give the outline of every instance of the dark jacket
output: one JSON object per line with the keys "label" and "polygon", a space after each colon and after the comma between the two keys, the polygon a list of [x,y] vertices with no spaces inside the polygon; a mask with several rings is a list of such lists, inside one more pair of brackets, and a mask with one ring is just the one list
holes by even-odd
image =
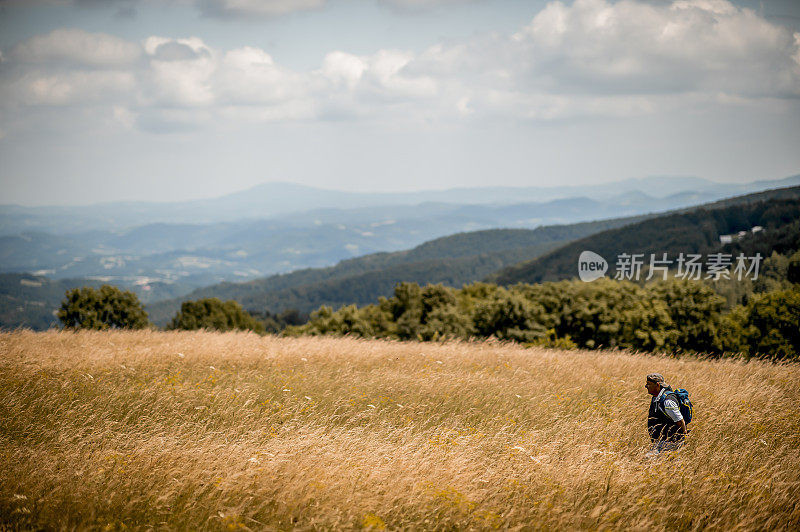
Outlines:
{"label": "dark jacket", "polygon": [[667,398],[671,398],[680,404],[674,393],[670,390],[665,390],[661,397],[656,401],[651,401],[647,424],[649,433],[653,441],[663,440],[672,441],[680,441],[684,439],[684,434],[678,432],[679,424],[674,421],[665,413],[664,404]]}

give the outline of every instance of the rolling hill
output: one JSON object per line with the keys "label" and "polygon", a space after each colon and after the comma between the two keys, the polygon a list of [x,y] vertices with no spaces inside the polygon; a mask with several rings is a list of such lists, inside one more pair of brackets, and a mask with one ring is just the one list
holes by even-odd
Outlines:
{"label": "rolling hill", "polygon": [[[29,273],[54,279],[88,278],[135,290],[146,303],[186,295],[193,290],[223,282],[242,282],[280,273],[332,266],[341,261],[370,254],[406,250],[446,235],[499,228],[531,228],[662,212],[718,199],[734,191],[758,190],[777,184],[800,182],[800,175],[780,180],[725,185],[695,178],[645,178],[581,187],[482,188],[402,194],[353,194],[278,183],[261,185],[251,190],[220,198],[179,203],[127,203],[96,205],[78,208],[0,206],[0,272]],[[529,259],[546,250],[539,249],[514,259]],[[508,265],[505,258],[496,267]]]}
{"label": "rolling hill", "polygon": [[[197,290],[182,298],[150,304],[147,308],[156,323],[166,323],[180,307],[180,301],[208,297],[237,300],[248,310],[256,312],[268,311],[275,313],[291,308],[307,312],[326,305],[336,308],[343,305],[374,303],[379,297],[391,295],[394,285],[402,281],[424,284],[439,283],[456,287],[482,279],[503,284],[569,278],[577,275],[577,256],[585,249],[605,251],[610,258],[612,251],[629,248],[638,253],[641,249],[666,252],[709,250],[719,245],[719,235],[749,229],[755,225],[765,225],[769,232],[796,219],[796,198],[800,197],[800,187],[792,187],[725,199],[701,206],[668,213],[561,226],[542,227],[535,230],[497,230],[460,234],[435,240],[404,252],[374,254],[342,262],[335,267],[303,270],[244,283],[225,283]],[[541,268],[540,264],[551,265],[557,275],[530,276],[528,268]],[[515,263],[521,256],[528,259]]]}
{"label": "rolling hill", "polygon": [[67,290],[83,286],[97,287],[103,283],[85,279],[52,280],[44,277],[27,274],[6,273],[0,275],[0,329],[23,328],[30,328],[36,330],[44,330],[60,324],[55,314]]}
{"label": "rolling hill", "polygon": [[[249,311],[278,313],[292,308],[307,313],[323,305],[337,307],[349,304],[364,305],[391,294],[396,283],[406,281],[422,284],[441,283],[456,287],[482,279],[507,284],[567,278],[576,275],[577,254],[584,249],[594,250],[611,260],[620,249],[638,253],[710,250],[719,248],[719,236],[762,225],[767,229],[755,239],[733,242],[732,247],[747,245],[767,256],[772,248],[779,251],[797,248],[796,233],[789,224],[800,217],[796,208],[796,198],[800,197],[800,186],[726,199],[694,208],[683,209],[666,214],[652,214],[577,224],[545,226],[534,229],[512,229],[466,232],[432,240],[405,251],[375,253],[342,261],[331,267],[303,269],[241,283],[226,282],[197,289],[188,294],[180,285],[156,282],[122,285],[138,293],[155,323],[165,325],[185,300],[212,297],[237,300]],[[41,276],[15,273],[0,275],[0,327],[28,326],[39,329],[55,323],[53,315],[66,289],[86,285],[99,285],[107,278],[54,280]],[[179,235],[165,231],[164,239],[178,239]],[[143,235],[126,235],[134,242],[142,241]]]}
{"label": "rolling hill", "polygon": [[[767,257],[772,250],[783,252],[796,250],[799,245],[797,232],[792,229],[800,217],[800,187],[791,187],[724,200],[700,207],[659,216],[623,227],[612,229],[579,239],[542,256],[507,267],[487,277],[487,281],[505,285],[563,280],[577,276],[578,257],[585,249],[597,253],[609,262],[609,275],[614,276],[616,258],[620,253],[649,255],[667,253],[668,258],[674,259],[680,253],[695,253],[706,254],[723,250],[729,253],[733,250],[758,252]],[[724,247],[719,236],[737,234],[742,231],[750,235]],[[757,226],[764,227],[763,231],[754,234],[751,229]]]}
{"label": "rolling hill", "polygon": [[458,286],[478,280],[506,265],[515,263],[526,257],[538,256],[576,238],[641,220],[647,216],[638,216],[559,226],[546,226],[531,230],[519,229],[489,230],[458,234],[433,240],[406,251],[373,254],[341,262],[333,267],[301,270],[242,283],[223,283],[196,290],[183,297],[146,305],[152,321],[163,325],[179,310],[181,301],[212,297],[237,300],[248,310],[256,312],[270,311],[274,313],[293,308],[307,313],[322,305],[337,306],[349,304],[368,304],[383,296],[390,295],[396,283],[406,281],[422,283],[441,283],[452,286]]}
{"label": "rolling hill", "polygon": [[578,197],[541,203],[521,203],[509,205],[465,205],[430,203],[412,206],[385,206],[351,210],[329,209],[288,216],[279,219],[251,220],[200,225],[159,223],[148,224],[125,231],[98,230],[68,235],[34,232],[0,236],[0,271],[37,274],[57,279],[86,277],[105,280],[121,286],[148,285],[154,300],[169,297],[157,287],[170,285],[170,291],[182,295],[194,289],[225,281],[239,282],[283,272],[334,265],[339,261],[374,253],[405,250],[437,238],[456,233],[501,227],[523,228],[620,217],[658,211],[696,201],[696,196],[657,200],[641,194],[628,194],[611,200],[601,201]]}

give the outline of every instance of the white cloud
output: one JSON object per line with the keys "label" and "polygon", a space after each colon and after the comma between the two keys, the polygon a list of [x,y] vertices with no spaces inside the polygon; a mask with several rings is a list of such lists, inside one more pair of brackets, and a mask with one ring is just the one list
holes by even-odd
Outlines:
{"label": "white cloud", "polygon": [[795,51],[793,58],[795,62],[796,67],[800,67],[800,33],[794,33]]}
{"label": "white cloud", "polygon": [[149,67],[142,77],[150,82],[144,85],[145,102],[159,105],[200,106],[213,104],[215,97],[212,87],[212,77],[217,67],[217,61],[211,49],[198,38],[174,39],[154,36],[145,39],[144,48],[149,58]]}
{"label": "white cloud", "polygon": [[358,56],[338,51],[327,54],[324,59],[322,68],[319,72],[331,85],[335,89],[349,89],[358,94],[385,99],[431,97],[437,93],[437,83],[433,77],[422,74],[409,72],[406,68],[416,60],[414,54],[398,50],[380,50],[371,56]]}
{"label": "white cloud", "polygon": [[125,107],[115,105],[112,109],[113,117],[118,123],[122,124],[125,128],[129,129],[133,128],[136,122],[136,118],[134,113],[129,109]]}
{"label": "white cloud", "polygon": [[215,76],[215,89],[218,96],[227,102],[235,104],[273,104],[304,97],[311,87],[306,77],[291,71],[276,64],[270,55],[260,49],[252,47],[244,47],[227,52]]}
{"label": "white cloud", "polygon": [[[212,55],[212,50],[198,37],[181,38],[177,39],[157,36],[152,36],[144,40],[143,47],[148,55],[156,59],[169,61],[174,60],[190,60],[205,57]],[[182,47],[187,49],[177,55],[174,53],[166,52],[166,56],[162,56],[165,49],[174,49],[177,47]]]}
{"label": "white cloud", "polygon": [[[152,130],[171,131],[213,121],[214,117],[233,122],[329,119],[426,120],[551,120],[592,116],[631,116],[709,100],[721,105],[740,105],[752,98],[796,98],[800,93],[800,34],[795,34],[725,0],[680,0],[667,5],[631,1],[577,0],[571,5],[552,1],[515,35],[490,35],[450,45],[437,44],[418,54],[400,50],[380,50],[365,56],[338,50],[326,54],[319,69],[302,73],[283,66],[262,49],[250,45],[228,50],[215,50],[198,37],[178,38],[152,36],[137,44],[108,35],[61,29],[20,43],[4,60],[0,76],[1,105],[108,105],[120,125],[149,124]],[[252,3],[234,4],[242,9]]]}
{"label": "white cloud", "polygon": [[91,33],[78,29],[57,29],[48,34],[34,37],[22,43],[14,48],[11,53],[16,60],[28,63],[46,63],[71,64],[98,67],[125,67],[134,63],[141,57],[141,47],[137,44],[104,33]]}
{"label": "white cloud", "polygon": [[670,5],[656,5],[624,0],[614,4],[603,0],[576,0],[570,7],[556,1],[547,5],[513,40],[521,47],[521,60],[526,71],[528,83],[553,90],[630,94],[703,90],[721,90],[753,95],[798,94],[800,77],[789,61],[798,46],[787,29],[770,23],[752,11],[737,8],[725,0],[681,0]]}
{"label": "white cloud", "polygon": [[326,55],[323,62],[322,74],[336,86],[343,84],[348,88],[353,89],[361,79],[368,66],[364,60],[357,56],[341,51],[335,51]]}
{"label": "white cloud", "polygon": [[[290,14],[296,12],[323,8],[329,0],[148,0],[152,3],[191,5],[195,5],[200,12],[207,16],[220,17],[275,17]],[[481,0],[374,0],[380,4],[407,10],[422,10],[444,5],[473,2]],[[106,7],[125,3],[103,0],[3,0],[7,5],[14,6],[25,5],[34,3],[48,5],[80,5],[84,7]],[[125,11],[130,11],[131,7],[126,5]],[[132,3],[137,0],[127,0]]]}
{"label": "white cloud", "polygon": [[438,88],[436,80],[432,76],[411,74],[405,69],[415,60],[412,53],[395,50],[380,50],[373,55],[365,58],[367,67],[362,78],[359,90],[378,98],[388,100],[424,98],[430,98],[436,95]]}
{"label": "white cloud", "polygon": [[428,9],[444,5],[451,5],[453,4],[475,2],[480,0],[379,0],[379,3],[386,4],[393,7],[411,10],[419,10]]}
{"label": "white cloud", "polygon": [[102,71],[75,71],[50,73],[38,72],[29,73],[4,85],[1,92],[7,97],[13,98],[13,102],[29,105],[59,106],[89,103],[109,103],[125,97],[136,85],[135,77],[130,72]]}
{"label": "white cloud", "polygon": [[682,9],[688,9],[697,8],[718,15],[735,15],[738,9],[727,0],[677,0],[672,4],[671,9],[677,10]]}

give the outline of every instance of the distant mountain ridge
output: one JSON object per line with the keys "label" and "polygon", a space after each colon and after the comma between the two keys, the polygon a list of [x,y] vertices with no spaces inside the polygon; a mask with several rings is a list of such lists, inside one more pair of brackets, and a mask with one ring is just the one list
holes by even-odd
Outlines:
{"label": "distant mountain ridge", "polygon": [[0,234],[8,235],[28,231],[40,231],[63,234],[85,231],[99,227],[112,231],[119,231],[149,223],[203,224],[251,219],[264,219],[321,209],[354,209],[390,205],[418,205],[424,203],[441,203],[467,205],[526,203],[539,203],[579,196],[587,196],[601,201],[634,191],[639,191],[658,199],[689,191],[702,194],[706,200],[715,199],[762,190],[800,184],[800,174],[782,179],[754,181],[749,183],[719,183],[696,177],[658,177],[636,178],[594,185],[547,187],[481,187],[423,191],[410,193],[364,193],[329,190],[282,182],[266,183],[238,192],[216,198],[177,202],[116,202],[74,207],[70,206],[25,207],[16,205],[0,205]]}
{"label": "distant mountain ridge", "polygon": [[[30,208],[14,206],[0,206],[0,225],[6,230],[22,227],[53,228],[53,233],[39,230],[5,234],[0,230],[0,272],[31,273],[43,279],[112,283],[135,291],[146,304],[182,297],[194,290],[224,282],[238,282],[311,268],[323,268],[369,254],[376,264],[360,271],[349,270],[347,276],[368,275],[370,290],[362,290],[366,297],[384,291],[386,279],[401,279],[404,271],[423,281],[456,283],[482,277],[496,270],[552,250],[555,240],[486,251],[487,255],[420,255],[420,249],[436,249],[429,242],[442,237],[505,227],[510,229],[573,224],[587,220],[614,220],[631,216],[644,216],[716,200],[725,190],[759,188],[800,181],[800,175],[780,180],[726,185],[697,178],[645,178],[585,187],[466,188],[405,194],[365,194],[329,191],[288,184],[268,184],[222,198],[170,204],[122,203],[84,207]],[[294,286],[293,293],[280,295],[282,299],[309,307],[321,301],[312,283],[326,283],[327,294],[343,294],[339,281],[327,275]],[[159,217],[211,218],[237,215],[239,220],[198,224],[159,221]],[[380,254],[417,248],[407,261],[380,263]],[[450,273],[441,261],[454,261]],[[266,216],[282,209],[290,212],[277,216]],[[258,303],[274,307],[274,298]],[[385,277],[371,272],[385,267]],[[91,230],[73,232],[83,224]],[[243,218],[252,213],[258,218]]]}
{"label": "distant mountain ridge", "polygon": [[467,205],[431,203],[417,205],[373,207],[358,209],[321,209],[278,219],[251,220],[200,225],[156,223],[140,226],[124,232],[101,230],[65,235],[34,232],[0,236],[0,272],[31,272],[55,278],[93,277],[124,285],[161,282],[182,285],[185,293],[191,289],[224,281],[240,281],[310,267],[324,267],[346,259],[375,252],[408,249],[427,241],[450,234],[495,228],[531,228],[541,225],[568,224],[590,219],[598,220],[667,210],[697,201],[700,196],[656,199],[640,193],[629,194],[603,201],[580,197],[533,203]]}
{"label": "distant mountain ridge", "polygon": [[453,235],[428,242],[409,250],[390,253],[378,253],[344,261],[332,267],[301,270],[242,283],[223,283],[199,289],[179,298],[148,304],[147,309],[155,323],[164,324],[179,310],[181,301],[215,297],[225,300],[234,298],[248,311],[278,313],[292,308],[307,313],[322,305],[337,306],[352,304],[369,304],[384,295],[390,295],[398,282],[441,283],[451,286],[458,286],[478,280],[506,265],[515,263],[527,257],[538,256],[576,238],[643,219],[650,215],[557,226],[540,227],[532,230],[520,229],[487,230]]}
{"label": "distant mountain ridge", "polygon": [[[283,183],[272,183],[220,198],[178,203],[119,203],[80,207],[33,208],[0,206],[0,272],[32,273],[58,279],[89,278],[135,289],[149,302],[225,281],[235,282],[311,267],[325,267],[353,257],[413,248],[421,243],[447,235],[497,228],[530,228],[661,212],[714,200],[730,189],[756,188],[800,180],[800,175],[777,181],[759,181],[747,184],[720,184],[697,178],[645,178],[587,187],[469,188],[402,194],[371,194],[330,191]],[[212,221],[235,215],[238,221]],[[188,223],[199,218],[206,223]]]}

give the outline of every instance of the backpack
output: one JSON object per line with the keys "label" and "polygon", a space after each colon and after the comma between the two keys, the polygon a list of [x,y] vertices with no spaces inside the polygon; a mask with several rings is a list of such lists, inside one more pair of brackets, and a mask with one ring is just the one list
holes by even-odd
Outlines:
{"label": "backpack", "polygon": [[680,411],[685,423],[687,424],[691,422],[693,415],[693,405],[689,399],[689,395],[687,390],[680,388],[675,390],[671,390],[667,393],[663,394],[659,405],[663,413],[664,410],[664,403],[668,395],[672,394],[676,397]]}

